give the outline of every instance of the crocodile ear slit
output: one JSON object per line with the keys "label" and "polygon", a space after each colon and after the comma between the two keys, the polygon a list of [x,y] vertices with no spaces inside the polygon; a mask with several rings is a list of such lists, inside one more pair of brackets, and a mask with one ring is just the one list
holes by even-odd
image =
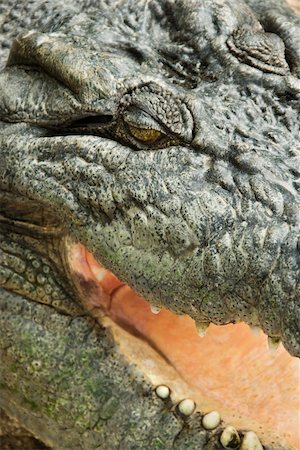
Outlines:
{"label": "crocodile ear slit", "polygon": [[299,15],[291,10],[289,6],[285,2],[276,0],[269,0],[269,2],[264,2],[260,0],[246,0],[246,1],[256,13],[260,21],[264,27],[265,31],[276,34],[282,39],[285,45],[285,58],[290,68],[291,73],[300,79],[300,30],[299,23],[300,25]]}
{"label": "crocodile ear slit", "polygon": [[67,127],[68,128],[91,128],[102,127],[109,124],[113,121],[113,116],[111,115],[103,115],[99,114],[97,115],[89,114],[88,114],[81,117],[76,118],[69,123]]}
{"label": "crocodile ear slit", "polygon": [[254,31],[247,27],[243,27],[236,30],[227,42],[228,47],[232,53],[242,62],[257,68],[265,72],[274,73],[280,75],[288,75],[290,71],[285,56],[285,48],[284,43],[277,34],[258,31]]}

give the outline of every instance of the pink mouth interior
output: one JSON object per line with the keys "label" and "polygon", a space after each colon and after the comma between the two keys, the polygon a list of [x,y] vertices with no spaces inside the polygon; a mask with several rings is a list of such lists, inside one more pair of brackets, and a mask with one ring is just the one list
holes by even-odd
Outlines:
{"label": "pink mouth interior", "polygon": [[127,285],[123,283],[113,274],[100,265],[81,244],[73,246],[71,253],[71,267],[82,285],[92,284],[88,297],[85,292],[85,307],[91,311],[99,308],[115,322],[132,333],[141,337],[162,354],[189,385],[198,390],[200,394],[218,401],[226,407],[236,412],[236,416],[242,416],[261,424],[261,428],[280,436],[290,445],[300,448],[300,364],[298,359],[290,356],[281,345],[277,350],[269,351],[267,343],[267,337],[261,332],[256,336],[252,334],[248,326],[242,323],[234,325],[218,326],[211,324],[204,337],[199,337],[193,320],[187,316],[178,316],[163,308],[157,315],[151,312],[149,303],[138,295]]}

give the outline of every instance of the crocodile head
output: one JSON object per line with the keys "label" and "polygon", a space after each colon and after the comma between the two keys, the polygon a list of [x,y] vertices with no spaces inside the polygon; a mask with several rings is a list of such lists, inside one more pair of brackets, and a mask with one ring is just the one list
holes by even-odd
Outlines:
{"label": "crocodile head", "polygon": [[[103,3],[98,7],[71,2],[63,9],[55,1],[45,17],[42,7],[28,11],[32,32],[17,15],[21,31],[13,41],[5,68],[0,77],[1,152],[0,193],[2,247],[0,251],[1,284],[9,294],[3,293],[6,329],[14,330],[9,309],[14,303],[14,319],[31,321],[35,310],[40,334],[46,332],[44,315],[73,316],[67,327],[83,322],[77,317],[85,313],[97,320],[113,338],[114,358],[126,358],[116,367],[102,356],[118,386],[131,366],[139,367],[133,378],[140,385],[141,373],[152,386],[168,385],[156,393],[165,398],[165,408],[174,408],[175,419],[186,421],[196,407],[192,400],[180,403],[186,396],[196,401],[198,413],[181,431],[178,447],[183,449],[185,434],[193,436],[188,448],[220,448],[219,440],[237,448],[244,435],[243,449],[262,448],[245,429],[256,429],[265,445],[272,445],[273,436],[282,445],[298,445],[299,369],[300,344],[299,231],[299,97],[300,91],[299,20],[283,3],[273,10],[271,0],[264,6],[249,1],[253,9],[241,1],[167,1]],[[82,448],[94,448],[112,427],[111,416],[82,424],[78,418],[87,414],[79,409],[75,419],[57,418],[62,394],[57,390],[47,402],[40,392],[34,402],[39,413],[28,413],[18,395],[10,411],[22,410],[21,418],[29,429],[55,447],[57,436],[64,448],[75,448],[75,440],[62,441],[62,427],[79,431]],[[44,364],[41,349],[26,341],[30,348],[25,354],[39,383],[59,379],[59,371],[48,368],[45,375],[36,359]],[[208,432],[215,416],[200,420],[199,415],[217,408],[225,421]],[[74,354],[89,355],[89,348],[74,331]],[[230,423],[243,430],[225,442],[223,428]],[[32,396],[32,388],[24,380],[20,382],[23,399]],[[73,367],[67,378],[76,384],[75,366],[65,360],[63,368]],[[117,437],[115,446],[102,444],[99,448],[129,448]],[[93,410],[98,390],[87,388]],[[35,424],[47,424],[50,416],[55,435]],[[4,351],[10,373],[14,372],[10,353]],[[264,332],[252,337],[246,324]],[[200,427],[201,445],[193,434],[193,428]],[[5,388],[14,399],[12,385],[6,379]],[[273,347],[282,342],[278,350],[269,353],[266,341]],[[157,423],[152,409],[152,416],[140,421]],[[93,367],[92,380],[97,373],[101,366]],[[13,346],[25,347],[15,339]],[[32,299],[47,306],[32,304]],[[65,336],[56,341],[60,347]],[[67,341],[65,355],[71,348]],[[32,346],[39,355],[33,357]]]}

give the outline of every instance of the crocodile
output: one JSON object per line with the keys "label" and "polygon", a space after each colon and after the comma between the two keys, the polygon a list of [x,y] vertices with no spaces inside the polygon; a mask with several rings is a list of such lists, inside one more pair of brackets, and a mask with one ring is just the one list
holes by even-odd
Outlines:
{"label": "crocodile", "polygon": [[300,94],[300,17],[282,0],[50,0],[9,1],[0,6],[0,341],[1,357],[0,408],[45,445],[53,449],[234,449],[250,450],[299,448],[300,272],[299,268],[300,192],[299,102]]}

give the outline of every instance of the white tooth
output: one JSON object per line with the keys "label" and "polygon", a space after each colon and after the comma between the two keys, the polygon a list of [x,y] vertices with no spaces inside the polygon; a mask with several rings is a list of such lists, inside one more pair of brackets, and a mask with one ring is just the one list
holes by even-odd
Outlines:
{"label": "white tooth", "polygon": [[280,339],[279,338],[275,338],[268,336],[268,344],[269,350],[273,352],[274,350],[275,352],[278,347],[280,343]]}
{"label": "white tooth", "polygon": [[239,448],[240,442],[240,437],[238,433],[234,427],[230,426],[227,426],[223,431],[220,437],[220,441],[222,445],[225,449],[235,449]]}
{"label": "white tooth", "polygon": [[33,34],[35,34],[35,31],[32,30],[28,32],[24,35],[23,34],[23,39],[27,38]]}
{"label": "white tooth", "polygon": [[178,408],[179,412],[184,415],[187,416],[191,415],[194,411],[196,406],[194,401],[191,399],[184,399],[179,403]]}
{"label": "white tooth", "polygon": [[257,336],[259,335],[261,330],[259,326],[255,326],[249,325],[251,331],[253,335]]}
{"label": "white tooth", "polygon": [[91,270],[93,274],[99,283],[104,279],[107,274],[108,271],[104,268],[100,266],[97,266],[97,268],[95,265],[91,266]]}
{"label": "white tooth", "polygon": [[47,36],[38,36],[36,40],[36,44],[37,46],[38,47],[45,43],[50,42],[50,38]]}
{"label": "white tooth", "polygon": [[242,443],[240,447],[240,450],[263,450],[263,447],[259,440],[257,436],[254,432],[250,431],[248,432],[246,432],[242,441]]}
{"label": "white tooth", "polygon": [[158,307],[153,305],[150,305],[151,312],[154,314],[158,314],[160,312],[161,308]]}
{"label": "white tooth", "polygon": [[208,326],[209,328],[210,323],[208,322],[201,322],[196,324],[197,333],[200,337],[204,337],[206,333]]}
{"label": "white tooth", "polygon": [[155,391],[156,391],[157,396],[162,399],[167,399],[170,395],[170,391],[169,387],[168,387],[164,385],[161,385],[157,387]]}
{"label": "white tooth", "polygon": [[204,416],[202,420],[202,424],[205,429],[210,430],[214,429],[220,424],[221,418],[219,412],[216,411],[212,411]]}

